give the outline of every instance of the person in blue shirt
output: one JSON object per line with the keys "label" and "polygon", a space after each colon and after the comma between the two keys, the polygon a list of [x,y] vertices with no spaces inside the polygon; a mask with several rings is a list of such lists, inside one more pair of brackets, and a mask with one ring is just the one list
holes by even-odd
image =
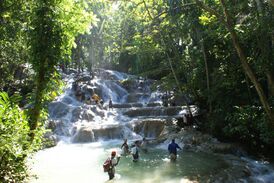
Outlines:
{"label": "person in blue shirt", "polygon": [[177,149],[181,149],[177,143],[175,143],[175,139],[172,139],[172,142],[168,145],[168,149],[170,156],[171,161],[176,161],[177,157]]}

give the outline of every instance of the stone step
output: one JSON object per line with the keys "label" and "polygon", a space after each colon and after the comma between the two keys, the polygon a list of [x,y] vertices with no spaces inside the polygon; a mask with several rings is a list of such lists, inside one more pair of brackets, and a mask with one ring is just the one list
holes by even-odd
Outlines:
{"label": "stone step", "polygon": [[124,116],[125,115],[129,117],[149,116],[175,116],[179,114],[184,108],[180,106],[176,106],[174,107],[152,107],[134,108],[130,109],[124,112]]}
{"label": "stone step", "polygon": [[154,103],[149,103],[145,104],[141,103],[119,103],[113,104],[113,108],[130,108],[135,107],[133,108],[142,107],[160,107],[161,105],[161,103],[156,103],[156,102]]}
{"label": "stone step", "polygon": [[127,129],[136,133],[142,136],[154,139],[158,137],[163,131],[166,123],[168,123],[166,119],[156,118],[158,119],[150,118],[145,118],[141,119],[137,119],[133,120],[128,123],[124,124],[101,126],[96,125],[94,126],[90,123],[85,124],[77,127],[74,127],[72,131],[72,142],[76,143],[91,142],[97,141],[101,139],[118,139],[127,138],[130,136],[125,136],[123,135],[127,135],[123,132]]}
{"label": "stone step", "polygon": [[152,102],[145,105],[148,107],[158,107],[162,106],[162,104],[158,102]]}
{"label": "stone step", "polygon": [[120,104],[116,103],[118,104],[113,104],[113,108],[128,108],[139,107],[143,107],[143,104],[141,103],[122,103]]}

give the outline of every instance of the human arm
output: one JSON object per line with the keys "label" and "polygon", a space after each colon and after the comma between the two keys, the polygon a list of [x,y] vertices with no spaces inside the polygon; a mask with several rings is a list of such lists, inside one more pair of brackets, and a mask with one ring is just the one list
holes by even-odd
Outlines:
{"label": "human arm", "polygon": [[117,156],[117,160],[115,164],[113,165],[116,166],[117,166],[120,160],[120,156]]}

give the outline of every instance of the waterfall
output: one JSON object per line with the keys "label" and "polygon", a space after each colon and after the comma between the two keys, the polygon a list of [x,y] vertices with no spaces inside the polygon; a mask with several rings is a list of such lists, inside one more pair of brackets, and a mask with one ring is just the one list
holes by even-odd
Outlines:
{"label": "waterfall", "polygon": [[[122,183],[132,182],[130,183],[162,182],[167,183],[190,182],[257,182],[266,183],[274,180],[273,168],[271,164],[237,156],[203,151],[215,144],[219,145],[216,139],[200,134],[196,135],[194,130],[182,130],[178,132],[175,121],[187,113],[186,106],[180,105],[180,99],[176,100],[176,106],[171,105],[164,107],[162,101],[163,92],[159,89],[152,91],[151,87],[155,81],[114,71],[99,69],[93,80],[86,72],[79,76],[72,74],[64,75],[64,80],[67,84],[65,92],[54,101],[49,104],[49,115],[48,126],[59,141],[57,146],[39,151],[33,159],[34,163],[32,173],[38,175],[38,179],[32,179],[30,183],[72,183],[77,182],[86,183],[93,182],[104,183],[108,178],[102,169],[102,164],[113,150],[121,153],[120,147],[124,139],[128,139],[129,146],[137,140],[141,140],[145,136],[151,143],[148,153],[140,152],[140,162],[132,163],[131,155],[123,157],[117,168],[115,182]],[[176,164],[169,163],[167,147],[172,138],[176,138],[183,150],[178,152],[178,160]],[[97,104],[86,99],[95,93],[104,100],[104,104]],[[199,114],[197,106],[192,105],[191,109],[194,115]],[[111,97],[113,104],[113,109],[108,109],[108,102]],[[76,97],[77,90],[82,94]]]}

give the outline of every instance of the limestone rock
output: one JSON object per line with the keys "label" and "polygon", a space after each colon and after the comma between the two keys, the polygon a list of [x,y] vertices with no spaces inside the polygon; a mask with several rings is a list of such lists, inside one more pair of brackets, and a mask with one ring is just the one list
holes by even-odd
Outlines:
{"label": "limestone rock", "polygon": [[96,139],[94,139],[94,135],[91,127],[90,126],[86,127],[88,126],[84,126],[80,127],[72,138],[72,142],[76,143],[87,142],[92,142]]}
{"label": "limestone rock", "polygon": [[59,101],[55,101],[50,103],[48,109],[49,107],[49,113],[51,118],[60,118],[68,114],[69,110],[69,106],[68,108],[67,104],[64,103]]}

